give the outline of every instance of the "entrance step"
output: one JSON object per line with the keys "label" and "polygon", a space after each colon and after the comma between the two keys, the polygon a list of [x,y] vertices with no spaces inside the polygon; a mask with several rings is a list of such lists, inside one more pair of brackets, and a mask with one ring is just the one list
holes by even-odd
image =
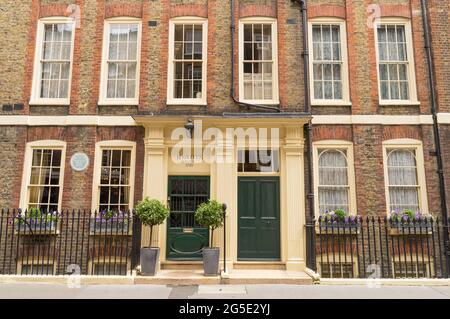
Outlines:
{"label": "entrance step", "polygon": [[258,270],[236,269],[232,269],[226,278],[222,278],[222,283],[227,284],[281,284],[304,285],[313,285],[313,280],[309,275],[302,271],[273,270]]}
{"label": "entrance step", "polygon": [[249,270],[285,270],[286,268],[285,263],[283,262],[277,262],[255,261],[238,261],[233,264],[233,269],[244,270],[248,269]]}
{"label": "entrance step", "polygon": [[161,262],[161,270],[203,270],[203,262],[201,261],[164,261],[166,262]]}
{"label": "entrance step", "polygon": [[135,285],[136,284],[168,285],[216,285],[221,283],[221,280],[220,276],[216,276],[208,277],[203,275],[203,270],[161,270],[154,276],[136,276],[134,280]]}
{"label": "entrance step", "polygon": [[309,275],[302,271],[270,270],[257,270],[233,269],[228,273],[224,273],[220,276],[216,276],[208,277],[203,275],[203,270],[161,270],[154,276],[137,276],[133,279],[135,284],[171,285],[185,286],[186,285],[208,285],[231,284],[239,285],[258,284],[280,284],[303,285],[309,285],[313,284],[313,280]]}

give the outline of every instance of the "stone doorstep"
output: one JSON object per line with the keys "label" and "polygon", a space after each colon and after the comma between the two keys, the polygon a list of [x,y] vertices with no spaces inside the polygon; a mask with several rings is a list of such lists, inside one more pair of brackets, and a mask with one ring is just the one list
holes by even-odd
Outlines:
{"label": "stone doorstep", "polygon": [[78,284],[85,285],[106,285],[110,284],[117,285],[149,284],[158,285],[207,285],[232,284],[313,284],[312,278],[303,272],[294,272],[282,270],[266,270],[262,269],[258,270],[242,270],[233,270],[228,273],[223,273],[217,276],[204,276],[202,270],[160,270],[156,276],[138,276],[135,271],[131,276],[80,276],[80,280],[78,283],[76,277],[72,276],[38,276],[0,275],[0,283],[34,283],[70,285],[74,285]]}

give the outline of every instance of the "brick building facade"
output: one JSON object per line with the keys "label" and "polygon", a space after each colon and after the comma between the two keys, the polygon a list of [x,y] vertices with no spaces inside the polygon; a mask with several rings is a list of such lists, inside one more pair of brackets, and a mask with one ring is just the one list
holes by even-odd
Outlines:
{"label": "brick building facade", "polygon": [[[298,0],[3,0],[0,7],[0,207],[25,209],[42,204],[43,195],[37,195],[38,203],[30,203],[32,169],[45,169],[48,166],[34,163],[36,150],[63,150],[60,164],[55,164],[61,170],[55,185],[37,187],[47,193],[47,209],[131,209],[136,202],[147,196],[173,202],[170,178],[208,177],[208,196],[229,204],[230,267],[249,260],[281,261],[287,269],[303,269],[306,263],[304,224],[310,210],[307,193],[310,173],[313,181],[315,215],[342,207],[350,214],[386,216],[396,209],[408,208],[441,217],[442,213],[421,0],[307,1],[311,114],[305,104],[305,81],[302,12]],[[169,155],[174,146],[171,133],[189,120],[202,120],[203,128],[260,128],[279,129],[281,153],[271,153],[271,168],[241,170],[235,164],[174,163]],[[446,185],[450,185],[449,2],[428,0],[438,116]],[[161,226],[151,242],[162,246],[162,262],[187,259],[170,253],[185,229],[194,225]],[[103,201],[101,170],[129,167],[128,183],[116,182],[120,189],[117,202]],[[258,209],[256,202],[273,207],[267,212],[275,227],[245,237],[245,213]],[[89,160],[87,168],[78,172],[71,167],[71,158],[76,153],[85,153]],[[131,162],[122,159],[120,165],[101,161],[105,157],[115,157],[114,151],[130,151]],[[274,234],[273,246],[269,249],[248,243],[264,234]],[[342,182],[321,179],[326,169],[346,172]],[[262,193],[252,193],[252,189],[278,190],[278,196],[264,202]],[[312,149],[308,149],[305,128],[312,121]],[[240,197],[258,196],[254,207],[246,207]],[[219,150],[232,156],[238,150],[225,142]],[[55,202],[49,199],[52,187],[60,191]],[[390,171],[405,169],[402,179]],[[111,66],[126,68],[126,76]],[[70,29],[55,29],[57,25],[71,25]],[[148,232],[143,232],[143,242],[148,243]],[[46,57],[47,44],[51,45],[50,56]],[[186,54],[179,57],[178,44]],[[119,47],[125,43],[126,55]],[[447,198],[450,198],[450,188],[446,187]]]}

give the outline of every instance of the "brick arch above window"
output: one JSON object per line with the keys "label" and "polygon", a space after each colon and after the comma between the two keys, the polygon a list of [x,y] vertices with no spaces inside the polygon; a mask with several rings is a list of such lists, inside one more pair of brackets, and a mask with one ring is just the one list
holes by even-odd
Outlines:
{"label": "brick arch above window", "polygon": [[406,126],[403,125],[399,126],[389,126],[384,128],[383,131],[383,141],[402,139],[420,140],[421,138],[421,130],[419,126]]}
{"label": "brick arch above window", "polygon": [[346,15],[345,8],[341,6],[325,4],[321,4],[319,5],[313,5],[308,8],[308,19],[311,19],[321,17],[330,17],[344,19],[346,18]]}
{"label": "brick arch above window", "polygon": [[190,16],[191,17],[198,17],[207,18],[208,16],[208,9],[207,5],[195,4],[179,4],[171,7],[171,11],[170,14],[171,18]]}
{"label": "brick arch above window", "polygon": [[69,17],[72,13],[71,9],[70,9],[69,5],[63,4],[53,4],[51,5],[41,5],[39,8],[39,18],[56,17]]}
{"label": "brick arch above window", "polygon": [[405,4],[382,4],[380,5],[381,13],[381,17],[396,17],[394,18],[401,17],[411,19],[411,11],[409,5]]}
{"label": "brick arch above window", "polygon": [[142,18],[142,4],[110,4],[105,6],[105,19],[120,17]]}
{"label": "brick arch above window", "polygon": [[338,140],[350,142],[352,141],[352,130],[351,126],[342,125],[336,126],[318,125],[314,125],[313,130],[313,138],[315,142],[326,140]]}
{"label": "brick arch above window", "polygon": [[276,18],[277,16],[276,9],[274,6],[266,5],[258,5],[250,4],[248,5],[244,5],[239,8],[239,16],[240,18],[253,17],[269,17]]}

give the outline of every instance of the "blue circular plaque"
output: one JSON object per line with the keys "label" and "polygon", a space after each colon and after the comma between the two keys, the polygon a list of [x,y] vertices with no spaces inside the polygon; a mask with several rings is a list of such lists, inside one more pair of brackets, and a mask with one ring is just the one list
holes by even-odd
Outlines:
{"label": "blue circular plaque", "polygon": [[71,158],[70,163],[73,170],[78,171],[80,172],[85,170],[88,167],[89,163],[89,158],[86,153],[78,152],[80,153],[75,153]]}

